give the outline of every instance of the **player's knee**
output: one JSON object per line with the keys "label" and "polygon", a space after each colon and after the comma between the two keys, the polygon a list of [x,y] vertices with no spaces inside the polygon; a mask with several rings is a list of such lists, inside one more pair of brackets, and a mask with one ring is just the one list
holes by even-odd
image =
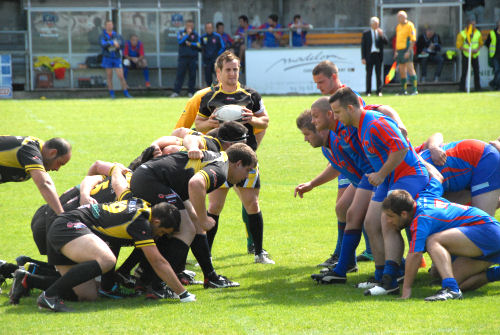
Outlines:
{"label": "player's knee", "polygon": [[340,201],[336,203],[335,209],[336,215],[339,221],[345,221],[347,217],[347,213],[349,206],[343,202],[341,201]]}
{"label": "player's knee", "polygon": [[101,269],[102,273],[105,273],[113,269],[116,263],[116,258],[112,252],[111,251],[108,253],[102,254],[97,260]]}
{"label": "player's knee", "polygon": [[255,199],[252,201],[244,204],[245,210],[246,210],[248,214],[255,214],[259,213],[260,209],[258,199]]}
{"label": "player's knee", "polygon": [[216,215],[220,215],[224,206],[224,202],[216,201],[212,201],[214,202],[210,202],[208,210],[209,213]]}
{"label": "player's knee", "polygon": [[349,229],[360,229],[362,228],[363,220],[363,214],[358,210],[351,207],[347,210],[346,217],[347,226],[349,226]]}

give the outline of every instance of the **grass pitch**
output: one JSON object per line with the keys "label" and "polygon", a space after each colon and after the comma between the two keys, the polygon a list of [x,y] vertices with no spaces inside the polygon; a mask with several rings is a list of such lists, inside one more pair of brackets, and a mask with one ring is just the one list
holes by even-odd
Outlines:
{"label": "grass pitch", "polygon": [[[309,277],[319,269],[314,266],[321,262],[332,252],[336,238],[336,221],[334,209],[337,188],[334,182],[315,189],[303,199],[293,199],[293,189],[298,184],[309,180],[325,168],[326,162],[319,149],[312,149],[303,139],[295,124],[295,117],[311,104],[318,96],[293,97],[263,97],[271,119],[268,131],[258,154],[262,174],[261,205],[265,223],[264,246],[270,253],[277,265],[253,264],[253,256],[247,255],[244,227],[240,216],[241,206],[234,192],[230,192],[222,215],[213,251],[215,268],[221,274],[241,283],[241,287],[223,290],[205,290],[200,286],[187,287],[199,298],[196,303],[186,304],[170,301],[147,301],[140,297],[119,301],[102,300],[92,303],[67,303],[78,311],[72,314],[57,314],[37,311],[36,300],[39,292],[34,292],[17,306],[8,305],[9,280],[0,297],[0,334],[146,334],[169,333],[198,334],[272,334],[451,333],[483,333],[498,334],[500,330],[500,284],[494,283],[473,292],[465,293],[465,300],[440,303],[425,303],[422,299],[438,290],[424,270],[420,270],[411,300],[401,301],[391,297],[366,297],[352,285],[369,277],[373,271],[373,263],[359,263],[360,272],[348,275],[348,285],[318,286]],[[73,144],[73,156],[69,164],[51,175],[60,193],[80,182],[92,162],[98,159],[128,163],[154,139],[170,133],[187,100],[162,98],[127,99],[0,101],[0,134],[31,135],[44,139],[59,136],[67,139]],[[419,145],[433,132],[443,132],[446,141],[474,138],[488,141],[500,136],[500,93],[485,93],[475,94],[431,94],[407,97],[388,96],[367,98],[367,103],[381,103],[393,106],[400,114],[408,129],[412,144]],[[36,256],[38,251],[31,237],[30,223],[32,215],[44,201],[31,180],[23,183],[8,183],[0,185],[0,224],[2,228],[0,239],[0,258],[12,262],[20,254]],[[197,279],[202,280],[201,269],[187,266],[198,273]],[[119,263],[130,251],[125,249],[120,257]]]}

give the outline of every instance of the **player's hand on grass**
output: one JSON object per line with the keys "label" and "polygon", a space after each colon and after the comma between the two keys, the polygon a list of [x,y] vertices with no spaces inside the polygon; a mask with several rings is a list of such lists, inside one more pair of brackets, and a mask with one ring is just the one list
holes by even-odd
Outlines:
{"label": "player's hand on grass", "polygon": [[196,300],[196,296],[193,294],[192,294],[186,290],[187,291],[185,291],[179,295],[180,301],[183,303],[191,302],[195,302]]}
{"label": "player's hand on grass", "polygon": [[379,172],[375,172],[373,173],[367,174],[368,178],[369,183],[374,186],[379,186],[385,179],[385,177],[382,177]]}
{"label": "player's hand on grass", "polygon": [[196,149],[192,149],[188,151],[188,157],[191,159],[199,159],[203,158],[203,154],[201,150],[197,148]]}
{"label": "player's hand on grass", "polygon": [[402,294],[400,298],[398,299],[403,300],[405,300],[410,298],[411,296],[411,288],[404,288],[403,286]]}
{"label": "player's hand on grass", "polygon": [[443,166],[446,163],[447,157],[446,153],[442,148],[438,147],[429,147],[430,155],[431,153],[431,158],[434,164],[439,166]]}
{"label": "player's hand on grass", "polygon": [[303,198],[303,194],[310,191],[314,188],[309,181],[308,183],[304,183],[297,186],[294,191],[294,196],[295,198],[298,194],[300,198]]}

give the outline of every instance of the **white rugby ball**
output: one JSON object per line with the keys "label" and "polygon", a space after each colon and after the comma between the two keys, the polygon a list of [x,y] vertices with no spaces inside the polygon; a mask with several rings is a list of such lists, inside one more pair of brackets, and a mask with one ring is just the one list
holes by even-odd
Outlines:
{"label": "white rugby ball", "polygon": [[238,105],[225,105],[216,109],[214,113],[216,119],[223,122],[226,121],[239,121],[242,119],[243,107]]}

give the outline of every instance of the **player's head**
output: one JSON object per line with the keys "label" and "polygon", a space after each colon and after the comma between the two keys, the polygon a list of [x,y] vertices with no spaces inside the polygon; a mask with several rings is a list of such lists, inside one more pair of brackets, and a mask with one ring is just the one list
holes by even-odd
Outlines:
{"label": "player's head", "polygon": [[338,90],[329,98],[329,102],[335,118],[344,124],[349,126],[354,125],[354,112],[360,109],[360,104],[358,95],[348,87],[343,87]]}
{"label": "player's head", "polygon": [[245,27],[248,26],[249,22],[249,20],[247,16],[245,15],[240,15],[238,19],[239,20],[239,24],[241,27]]}
{"label": "player's head", "polygon": [[304,136],[304,141],[308,142],[313,148],[322,147],[325,143],[325,137],[321,136],[321,132],[317,131],[315,126],[312,122],[311,110],[307,109],[298,116],[296,120],[296,124],[298,128]]}
{"label": "player's head", "polygon": [[191,19],[189,19],[185,21],[185,29],[188,30],[188,29],[193,30],[194,28],[194,21]]}
{"label": "player's head", "polygon": [[211,22],[209,22],[205,24],[205,32],[208,34],[212,34],[214,30],[213,27],[213,23]]}
{"label": "player's head", "polygon": [[226,51],[217,57],[215,63],[215,67],[217,79],[224,89],[225,85],[226,86],[234,87],[238,82],[239,78],[240,60],[235,54],[230,51]]}
{"label": "player's head", "polygon": [[318,131],[329,129],[332,125],[333,128],[334,116],[330,105],[327,97],[321,97],[314,102],[311,106],[311,117],[312,117],[311,121]]}
{"label": "player's head", "polygon": [[391,225],[401,230],[402,229],[408,226],[412,219],[415,211],[416,204],[410,193],[404,190],[395,190],[386,197],[382,203],[382,209],[383,213],[386,217],[386,222]]}
{"label": "player's head", "polygon": [[227,178],[228,182],[232,184],[236,184],[246,179],[251,170],[257,166],[257,157],[254,151],[247,145],[243,143],[236,143],[228,148],[226,151],[228,157],[229,163],[228,174]]}
{"label": "player's head", "polygon": [[268,21],[269,25],[273,26],[274,28],[277,25],[278,21],[278,16],[276,14],[272,14],[268,16]]}
{"label": "player's head", "polygon": [[153,206],[151,210],[151,218],[150,220],[153,231],[153,236],[158,237],[175,232],[179,231],[180,221],[181,223],[181,218],[179,210],[173,205],[164,201]]}
{"label": "player's head", "polygon": [[52,138],[44,143],[42,150],[42,157],[45,170],[50,171],[58,171],[60,167],[68,163],[71,158],[71,146],[69,142],[62,138]]}
{"label": "player's head", "polygon": [[334,93],[341,85],[340,81],[338,78],[338,69],[336,65],[332,62],[328,60],[325,60],[316,65],[312,71],[313,79],[319,89],[323,95],[330,95]]}
{"label": "player's head", "polygon": [[113,21],[111,20],[106,20],[105,23],[105,30],[108,31],[112,31],[114,27]]}
{"label": "player's head", "polygon": [[466,27],[472,26],[472,29],[475,29],[476,24],[476,20],[474,18],[470,18],[467,20],[467,24]]}
{"label": "player's head", "polygon": [[137,46],[139,39],[137,35],[136,34],[132,34],[130,37],[130,41],[131,45],[135,47],[136,46]]}
{"label": "player's head", "polygon": [[400,24],[402,24],[406,23],[407,19],[407,13],[403,10],[402,10],[397,13],[397,19]]}
{"label": "player's head", "polygon": [[213,134],[222,142],[223,150],[227,150],[230,146],[236,143],[246,143],[248,136],[248,130],[245,126],[238,122],[234,121],[227,121],[223,123],[217,128],[213,130],[217,131]]}
{"label": "player's head", "polygon": [[219,21],[219,22],[216,23],[216,32],[220,34],[224,33],[224,23]]}
{"label": "player's head", "polygon": [[293,18],[293,22],[295,23],[299,23],[301,20],[301,16],[300,14],[296,14]]}
{"label": "player's head", "polygon": [[379,18],[374,16],[370,18],[370,25],[372,29],[376,29],[379,28],[379,22],[380,24]]}

